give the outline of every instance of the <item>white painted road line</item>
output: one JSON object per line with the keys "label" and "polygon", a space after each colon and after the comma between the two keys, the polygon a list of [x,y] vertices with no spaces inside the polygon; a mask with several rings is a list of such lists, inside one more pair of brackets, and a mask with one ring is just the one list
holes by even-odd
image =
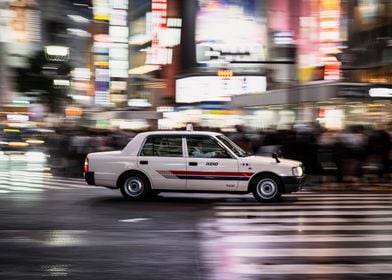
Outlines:
{"label": "white painted road line", "polygon": [[357,275],[366,274],[392,274],[392,267],[390,264],[382,263],[370,263],[368,264],[309,264],[269,265],[247,264],[238,264],[233,267],[232,273],[255,275],[292,275],[296,274],[303,275],[303,274],[308,275],[312,274],[314,275],[347,274],[353,274]]}
{"label": "white painted road line", "polygon": [[227,217],[254,216],[266,216],[270,217],[281,216],[323,216],[346,215],[358,216],[371,215],[392,215],[392,211],[385,211],[387,210],[381,211],[338,211],[340,210],[334,211],[327,210],[323,211],[299,211],[293,212],[295,211],[264,212],[261,211],[257,212],[248,211],[228,212],[219,212],[215,213],[216,216],[221,217]]}
{"label": "white painted road line", "polygon": [[306,231],[371,231],[392,230],[392,225],[330,225],[314,225],[310,226],[306,225],[295,225],[291,226],[287,225],[258,225],[248,226],[226,225],[222,225],[220,228],[221,231],[228,232],[249,232],[282,231],[295,231],[299,232]]}
{"label": "white painted road line", "polygon": [[223,241],[230,243],[289,243],[312,242],[316,242],[320,243],[325,242],[327,243],[332,242],[376,242],[380,241],[385,242],[392,241],[392,234],[384,234],[380,235],[376,234],[371,235],[365,234],[334,235],[326,235],[265,235],[249,235],[227,236],[223,237]]}
{"label": "white painted road line", "polygon": [[49,186],[45,184],[42,182],[32,182],[28,180],[25,180],[21,179],[23,180],[4,181],[0,181],[0,185],[8,185],[12,187],[14,186],[30,188],[38,188],[57,189],[66,189],[65,187],[51,186]]}
{"label": "white painted road line", "polygon": [[63,183],[63,184],[48,182],[29,182],[28,180],[24,180],[16,181],[18,180],[14,180],[12,181],[0,181],[0,185],[18,186],[22,187],[31,188],[35,188],[54,189],[63,190],[73,188],[82,188],[87,187],[84,185],[80,185],[76,186]]}
{"label": "white painted road line", "polygon": [[[362,198],[361,196],[341,196],[337,195],[337,197],[331,197],[319,196],[321,197],[316,196],[312,197],[306,196],[298,196],[294,197],[296,198],[298,202],[305,201],[313,201],[322,202],[331,200],[332,201],[337,201],[341,200],[348,201],[346,200],[355,201],[366,201],[370,200],[371,201],[375,200],[380,201],[391,201],[392,197],[388,195],[382,196],[383,195],[377,196],[367,196],[367,194],[362,194]],[[366,195],[365,197],[363,196]]]}
{"label": "white painted road line", "polygon": [[68,183],[79,184],[83,184],[87,185],[87,184],[84,180],[80,180],[70,179],[66,180],[57,178],[33,178],[25,176],[23,177],[17,178],[19,177],[9,177],[9,178],[2,176],[0,176],[0,180],[5,182],[9,181],[16,182],[20,181],[24,182],[39,183],[45,183],[47,182],[52,183],[50,182],[59,183],[63,183],[70,184]]}
{"label": "white painted road line", "polygon": [[341,217],[332,217],[334,218],[326,217],[306,217],[300,216],[302,217],[295,217],[285,218],[281,217],[265,218],[253,218],[249,219],[237,218],[218,218],[218,222],[221,224],[271,224],[288,223],[292,224],[299,223],[303,224],[308,223],[315,223],[319,224],[328,223],[381,223],[388,222],[388,223],[392,222],[392,217],[374,217],[370,218],[362,217],[349,217],[345,218]]}
{"label": "white painted road line", "polygon": [[20,192],[42,192],[45,190],[42,188],[31,187],[23,186],[1,186],[2,190],[3,189]]}
{"label": "white painted road line", "polygon": [[[382,257],[391,256],[392,258],[392,248],[388,247],[384,248],[314,248],[310,249],[306,248],[294,249],[296,248],[284,249],[280,248],[268,249],[242,249],[234,248],[228,251],[230,256],[237,257],[304,257],[324,257],[322,258],[331,257],[365,257],[384,256]],[[392,271],[392,265],[391,268]]]}
{"label": "white painted road line", "polygon": [[134,223],[143,221],[150,220],[150,218],[134,218],[132,219],[127,219],[119,220],[119,222],[121,222]]}
{"label": "white painted road line", "polygon": [[295,192],[297,193],[293,193],[285,195],[287,197],[299,197],[297,196],[306,197],[313,197],[311,196],[318,197],[329,197],[333,198],[346,197],[359,197],[363,198],[382,197],[392,197],[392,194],[388,193],[377,194],[373,193],[343,193],[339,192],[335,193],[327,193],[307,192]]}
{"label": "white painted road line", "polygon": [[[284,205],[268,206],[264,205],[256,206],[215,206],[214,209],[217,210],[245,210],[243,209],[250,210],[276,210],[291,209],[295,210],[299,209],[303,210],[304,209],[337,209],[335,208],[344,209],[360,208],[363,209],[375,209],[373,208],[382,209],[392,209],[392,205],[378,205],[374,200],[372,205],[364,205],[360,204],[352,205],[321,205],[323,204],[315,205],[308,205],[305,207],[302,205],[295,205],[297,204],[289,205]],[[392,198],[391,201],[392,204]]]}

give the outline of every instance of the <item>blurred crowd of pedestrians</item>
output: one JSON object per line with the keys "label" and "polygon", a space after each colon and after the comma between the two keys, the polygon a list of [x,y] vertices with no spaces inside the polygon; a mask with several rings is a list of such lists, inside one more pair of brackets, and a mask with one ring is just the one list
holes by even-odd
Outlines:
{"label": "blurred crowd of pedestrians", "polygon": [[354,125],[342,131],[325,130],[318,127],[304,126],[289,130],[279,130],[269,129],[261,131],[256,134],[247,134],[240,130],[229,136],[248,151],[258,155],[270,156],[273,153],[280,153],[282,157],[301,161],[305,165],[306,173],[310,179],[308,182],[329,182],[333,181],[338,182],[373,182],[384,183],[389,182],[391,173],[391,133],[386,129],[381,129],[367,128],[360,125]]}
{"label": "blurred crowd of pedestrians", "polygon": [[[391,178],[391,135],[387,129],[372,129],[356,125],[341,131],[324,130],[319,127],[304,126],[286,130],[267,129],[257,132],[249,132],[241,127],[236,127],[236,131],[224,133],[247,151],[256,155],[270,156],[274,153],[279,153],[282,157],[301,161],[304,164],[309,183],[330,182],[374,182],[387,183]],[[50,156],[50,167],[54,173],[58,172],[70,176],[82,176],[82,170],[85,157],[90,152],[118,150],[122,149],[136,133],[131,131],[111,130],[104,131],[82,128],[59,128],[47,138],[48,149]],[[195,130],[212,130],[208,128],[195,128]]]}
{"label": "blurred crowd of pedestrians", "polygon": [[135,134],[133,132],[117,130],[101,130],[82,128],[59,128],[47,137],[47,141],[48,151],[50,156],[49,165],[53,173],[56,173],[68,176],[82,176],[82,172],[85,158],[88,153],[93,152],[109,151],[114,150],[119,150],[123,148]]}

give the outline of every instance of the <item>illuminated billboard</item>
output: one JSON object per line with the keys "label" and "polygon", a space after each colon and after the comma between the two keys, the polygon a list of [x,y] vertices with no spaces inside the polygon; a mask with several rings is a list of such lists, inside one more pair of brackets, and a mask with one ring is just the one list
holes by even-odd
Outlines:
{"label": "illuminated billboard", "polygon": [[216,76],[197,76],[193,77],[189,77],[178,79],[176,81],[176,103],[184,103],[203,102],[214,101],[223,102],[231,100],[231,96],[236,95],[256,93],[261,93],[266,91],[266,76],[233,76],[229,78],[224,78]]}
{"label": "illuminated billboard", "polygon": [[261,1],[253,0],[245,0],[241,1],[235,0],[198,0],[198,7],[196,15],[196,29],[195,33],[196,55],[196,62],[209,64],[216,63],[260,62],[266,60],[267,54],[267,35],[266,18],[262,14],[263,9]]}
{"label": "illuminated billboard", "polygon": [[341,5],[340,0],[320,0],[320,52],[322,55],[321,60],[324,65],[324,80],[336,80],[340,79],[340,63],[334,54],[340,53],[341,42],[340,35]]}

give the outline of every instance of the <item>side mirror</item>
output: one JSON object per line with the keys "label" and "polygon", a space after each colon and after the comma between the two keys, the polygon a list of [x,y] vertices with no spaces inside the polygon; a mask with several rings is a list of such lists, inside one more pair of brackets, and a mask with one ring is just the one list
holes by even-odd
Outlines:
{"label": "side mirror", "polygon": [[280,163],[279,157],[277,153],[272,153],[272,158],[274,158],[278,164],[279,163]]}

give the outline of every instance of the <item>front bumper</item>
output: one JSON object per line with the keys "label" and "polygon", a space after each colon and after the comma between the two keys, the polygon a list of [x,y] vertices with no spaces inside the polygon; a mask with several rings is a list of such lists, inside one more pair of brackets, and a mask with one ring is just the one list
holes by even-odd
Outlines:
{"label": "front bumper", "polygon": [[292,176],[285,176],[281,178],[284,184],[284,193],[289,193],[298,191],[302,186],[305,180],[305,176],[300,177]]}
{"label": "front bumper", "polygon": [[87,171],[89,172],[84,172],[84,177],[88,185],[95,185],[95,179],[94,172],[93,172]]}

